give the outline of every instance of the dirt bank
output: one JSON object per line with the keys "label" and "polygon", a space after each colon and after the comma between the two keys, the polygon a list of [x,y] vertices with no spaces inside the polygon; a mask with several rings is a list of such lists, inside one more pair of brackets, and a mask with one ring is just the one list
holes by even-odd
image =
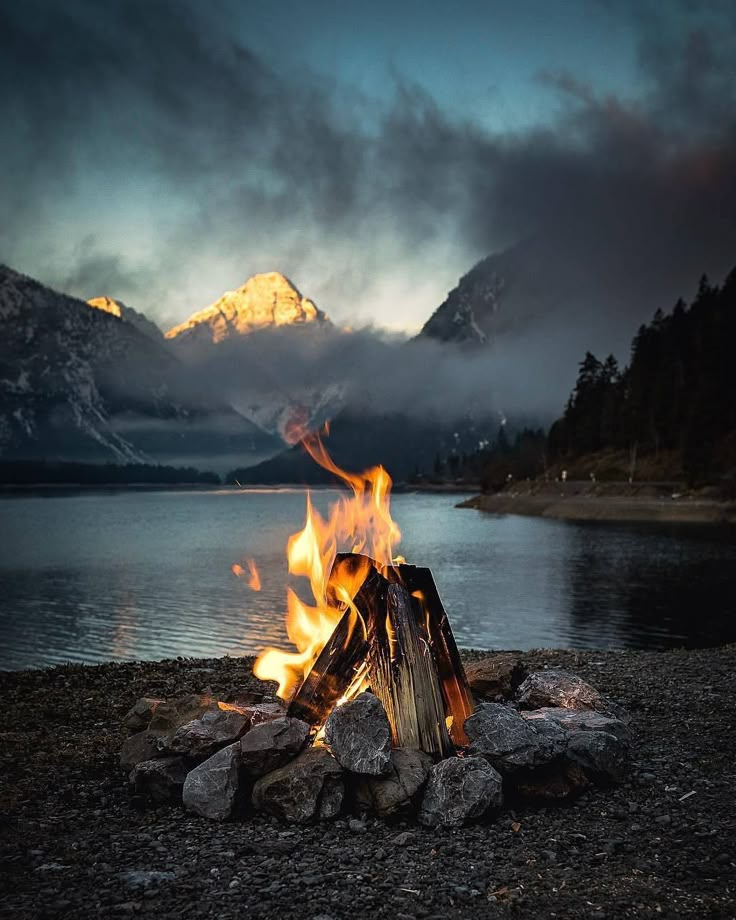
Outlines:
{"label": "dirt bank", "polygon": [[677,491],[677,486],[670,484],[605,484],[562,482],[512,485],[498,493],[478,495],[459,505],[464,508],[473,508],[491,513],[528,515],[564,520],[589,520],[631,522],[671,522],[707,524],[736,524],[736,502],[724,502],[704,494],[690,494]]}

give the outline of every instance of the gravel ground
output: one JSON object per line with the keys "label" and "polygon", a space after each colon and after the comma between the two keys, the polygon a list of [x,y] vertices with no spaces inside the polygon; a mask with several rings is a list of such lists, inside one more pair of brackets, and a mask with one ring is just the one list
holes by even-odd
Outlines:
{"label": "gravel ground", "polygon": [[736,917],[736,810],[734,806],[735,731],[732,700],[736,645],[717,649],[658,653],[541,651],[524,654],[527,666],[568,666],[631,712],[637,741],[631,778],[617,788],[590,792],[566,808],[524,807],[504,812],[495,823],[456,830],[431,830],[404,824],[338,822],[303,828],[284,827],[261,817],[219,825],[172,807],[144,810],[128,790],[117,763],[122,717],[140,695],[170,697],[210,687],[218,698],[256,686],[247,659],[187,660],[50,669],[0,674],[3,708],[0,730],[0,917],[157,917],[278,918],[411,918],[562,917]]}

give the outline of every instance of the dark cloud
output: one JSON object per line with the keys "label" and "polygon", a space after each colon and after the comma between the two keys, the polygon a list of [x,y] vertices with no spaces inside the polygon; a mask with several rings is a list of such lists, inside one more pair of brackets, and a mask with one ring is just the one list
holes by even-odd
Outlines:
{"label": "dark cloud", "polygon": [[[234,42],[233,17],[243,16],[242,5],[140,0],[69,0],[65,4],[30,0],[0,7],[0,104],[4,217],[0,230],[0,258],[84,297],[107,292],[171,322],[204,305],[205,276],[216,268],[226,275],[211,295],[264,267],[284,270],[329,311],[336,304],[344,317],[380,302],[376,315],[402,317],[402,299],[421,298],[429,314],[449,285],[448,265],[465,268],[490,251],[526,241],[532,271],[557,291],[545,313],[495,352],[494,367],[504,367],[505,391],[524,401],[523,369],[530,355],[543,356],[550,377],[536,388],[559,398],[575,371],[568,365],[583,348],[623,349],[639,322],[693,288],[701,271],[722,276],[736,255],[736,17],[729,3],[620,4],[638,34],[641,78],[634,98],[602,96],[575,73],[546,72],[538,77],[549,90],[550,115],[543,126],[513,135],[493,133],[443,110],[420,88],[398,82],[392,99],[372,102],[347,87],[334,87],[317,75],[289,65],[287,41],[283,59],[269,63],[258,54],[258,35]],[[477,371],[451,362],[441,374],[442,387],[465,398]],[[477,389],[487,384],[486,359],[478,359]],[[380,358],[363,342],[372,363]]]}

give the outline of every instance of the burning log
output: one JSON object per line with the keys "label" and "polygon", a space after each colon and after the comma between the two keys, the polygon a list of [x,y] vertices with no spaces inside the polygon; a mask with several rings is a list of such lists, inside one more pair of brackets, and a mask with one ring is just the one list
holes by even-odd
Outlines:
{"label": "burning log", "polygon": [[420,621],[420,635],[432,651],[440,685],[451,738],[456,746],[468,744],[463,726],[465,721],[474,711],[474,702],[447,615],[438,593],[430,568],[404,564],[388,567],[389,577],[394,574],[413,597],[419,601],[424,614]]}
{"label": "burning log", "polygon": [[357,554],[341,554],[336,558],[330,579],[331,591],[338,599],[341,573],[353,575],[364,566],[366,577],[289,706],[289,715],[320,725],[342,697],[369,685],[381,702],[389,718],[395,746],[446,757],[454,745],[466,743],[462,725],[474,706],[448,621],[429,570],[406,565],[379,567],[375,562]]}

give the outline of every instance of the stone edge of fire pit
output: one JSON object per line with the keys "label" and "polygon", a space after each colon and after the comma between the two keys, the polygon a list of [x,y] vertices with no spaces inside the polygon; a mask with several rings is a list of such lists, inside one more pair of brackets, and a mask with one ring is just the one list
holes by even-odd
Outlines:
{"label": "stone edge of fire pit", "polygon": [[148,713],[152,718],[147,728],[133,733],[121,750],[121,766],[130,770],[129,779],[141,807],[148,798],[156,804],[182,801],[193,813],[219,821],[261,810],[287,822],[301,823],[336,817],[345,810],[360,815],[415,817],[421,823],[459,825],[496,816],[505,801],[524,799],[549,803],[566,800],[596,785],[619,783],[626,775],[632,739],[627,711],[575,674],[563,669],[528,671],[518,653],[503,653],[479,658],[482,668],[470,664],[471,684],[476,687],[476,708],[465,724],[470,744],[424,768],[415,760],[392,756],[388,723],[379,699],[367,692],[331,712],[322,741],[314,738],[315,727],[281,714],[275,702],[237,704],[191,694],[172,700],[139,699],[122,721],[137,728]]}

